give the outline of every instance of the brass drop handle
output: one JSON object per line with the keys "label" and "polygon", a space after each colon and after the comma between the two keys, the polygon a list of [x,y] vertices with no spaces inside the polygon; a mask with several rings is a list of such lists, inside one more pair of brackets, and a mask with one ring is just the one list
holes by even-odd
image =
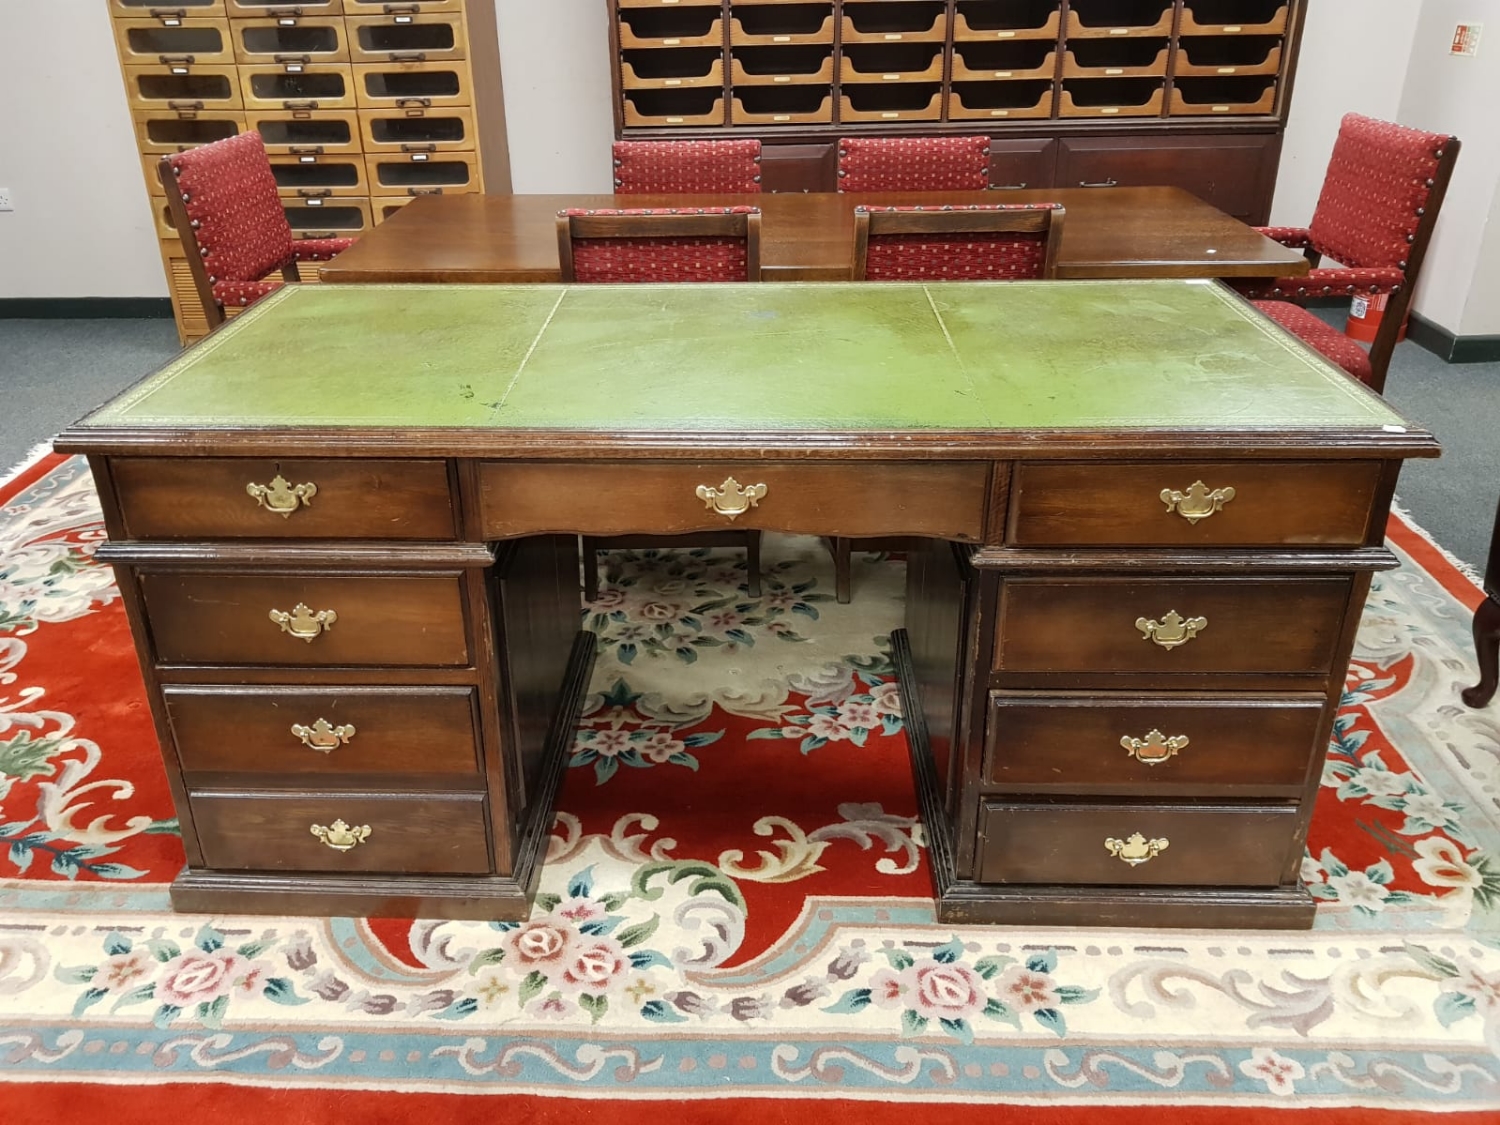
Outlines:
{"label": "brass drop handle", "polygon": [[1176,512],[1192,524],[1211,516],[1235,498],[1236,490],[1229,486],[1210,490],[1201,479],[1193,482],[1185,492],[1172,489],[1164,489],[1158,494],[1168,513]]}
{"label": "brass drop handle", "polygon": [[1152,729],[1143,740],[1126,735],[1121,737],[1120,744],[1132,757],[1145,764],[1153,766],[1166,761],[1188,746],[1190,739],[1184,735],[1165,736],[1160,730]]}
{"label": "brass drop handle", "polygon": [[1111,837],[1104,840],[1104,845],[1111,855],[1131,866],[1138,866],[1155,858],[1169,847],[1169,840],[1165,838],[1147,840],[1141,833],[1137,832],[1123,840]]}
{"label": "brass drop handle", "polygon": [[310,643],[321,634],[329,630],[338,619],[336,611],[330,610],[321,610],[315,612],[303,603],[298,603],[291,612],[282,611],[274,608],[269,611],[269,619],[280,627],[282,631]]}
{"label": "brass drop handle", "polygon": [[269,484],[247,483],[246,491],[259,505],[269,511],[287,518],[300,507],[310,507],[311,500],[316,496],[318,489],[316,483],[310,482],[292,485],[279,472]]}
{"label": "brass drop handle", "polygon": [[1140,616],[1134,624],[1143,633],[1143,638],[1166,649],[1172,649],[1187,643],[1208,625],[1206,617],[1185,618],[1174,609],[1165,614],[1160,622]]}
{"label": "brass drop handle", "polygon": [[696,489],[696,496],[703,500],[707,508],[725,516],[732,521],[753,507],[767,494],[767,486],[763,483],[742,486],[731,475],[717,488],[700,484]]}
{"label": "brass drop handle", "polygon": [[355,727],[350,724],[341,724],[336,727],[320,716],[311,726],[300,724],[293,724],[290,728],[291,733],[309,749],[326,754],[341,746],[349,743],[356,733]]}
{"label": "brass drop handle", "polygon": [[330,848],[339,851],[348,851],[368,840],[372,833],[370,825],[350,826],[341,819],[335,819],[330,826],[315,824],[310,825],[310,832]]}

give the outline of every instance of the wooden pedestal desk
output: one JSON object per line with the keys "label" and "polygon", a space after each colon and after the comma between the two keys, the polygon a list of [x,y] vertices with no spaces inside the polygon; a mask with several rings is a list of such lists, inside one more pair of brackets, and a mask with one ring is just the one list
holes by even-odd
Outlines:
{"label": "wooden pedestal desk", "polygon": [[1006,284],[638,287],[288,287],[65,433],[56,448],[90,454],[109,531],[100,555],[118,568],[189,858],[172,895],[181,910],[520,918],[535,887],[566,749],[592,664],[593,636],[579,630],[577,535],[685,532],[729,527],[842,536],[911,536],[906,627],[893,640],[941,919],[1016,923],[1292,927],[1309,925],[1315,905],[1297,878],[1321,764],[1371,572],[1394,565],[1381,536],[1401,459],[1436,454],[1436,442],[1213,282],[1098,281]]}

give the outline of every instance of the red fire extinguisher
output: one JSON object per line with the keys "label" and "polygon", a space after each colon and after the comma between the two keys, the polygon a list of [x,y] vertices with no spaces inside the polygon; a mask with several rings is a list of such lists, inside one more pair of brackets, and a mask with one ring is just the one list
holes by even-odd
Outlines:
{"label": "red fire extinguisher", "polygon": [[[1346,335],[1354,339],[1367,343],[1373,342],[1381,324],[1388,301],[1387,293],[1369,296],[1357,296],[1353,298],[1345,330]],[[1407,320],[1404,318],[1397,336],[1398,341],[1406,339]]]}

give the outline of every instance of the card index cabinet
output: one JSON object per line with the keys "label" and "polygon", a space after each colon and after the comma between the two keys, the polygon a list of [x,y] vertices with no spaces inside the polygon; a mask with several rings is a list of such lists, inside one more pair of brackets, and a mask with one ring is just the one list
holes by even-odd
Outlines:
{"label": "card index cabinet", "polygon": [[[1176,149],[1154,167],[1155,183],[1180,183],[1174,170],[1217,161],[1213,139],[1233,133],[1263,139],[1257,155],[1275,168],[1306,0],[609,0],[617,135],[623,139],[759,135],[766,145],[766,190],[834,190],[825,151],[834,136],[855,133],[986,133],[997,139],[1102,135],[1137,138],[1142,148],[1167,135],[1210,138],[1202,157]],[[1259,184],[1245,217],[1264,222],[1272,183]],[[1108,168],[1088,185],[1120,182]],[[997,184],[1013,183],[997,159]],[[1033,168],[1026,186],[1048,186]],[[1047,153],[1049,178],[1060,153]]]}
{"label": "card index cabinet", "polygon": [[[208,332],[180,238],[172,225],[156,170],[161,156],[252,130],[262,133],[294,238],[357,236],[421,195],[508,189],[493,0],[415,0],[397,5],[359,0],[298,0],[296,4],[257,0],[109,0],[109,10],[180,337],[186,344]],[[302,280],[316,282],[316,272],[308,270]]]}

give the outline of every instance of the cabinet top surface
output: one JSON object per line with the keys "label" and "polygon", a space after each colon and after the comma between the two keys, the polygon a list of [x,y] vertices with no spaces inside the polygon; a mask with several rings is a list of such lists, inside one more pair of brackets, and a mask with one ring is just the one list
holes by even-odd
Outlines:
{"label": "cabinet top surface", "polygon": [[92,433],[146,430],[466,430],[482,438],[542,430],[580,436],[655,434],[670,439],[712,435],[911,433],[918,438],[956,432],[1148,430],[1404,432],[1402,419],[1384,403],[1214,283],[1194,280],[913,284],[761,284],[690,286],[287,286],[84,420],[64,440],[86,449]]}

